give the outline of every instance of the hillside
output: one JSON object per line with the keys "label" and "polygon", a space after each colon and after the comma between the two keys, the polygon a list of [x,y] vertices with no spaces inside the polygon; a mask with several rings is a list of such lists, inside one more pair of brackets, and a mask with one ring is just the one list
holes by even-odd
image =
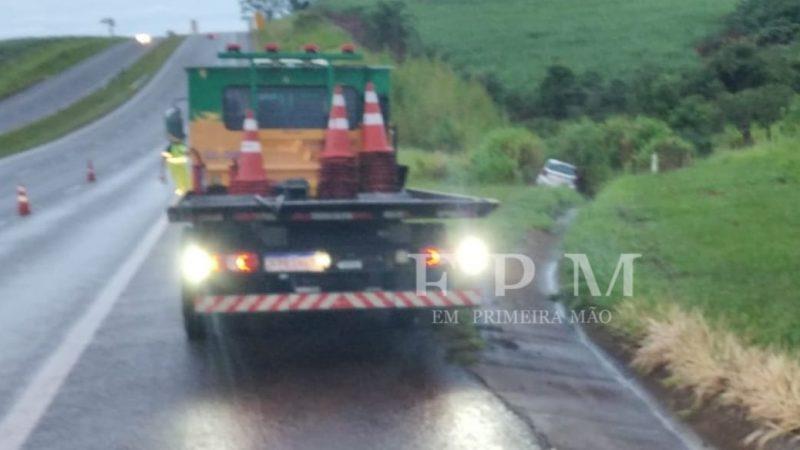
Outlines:
{"label": "hillside", "polygon": [[[595,70],[606,76],[625,77],[626,71],[646,64],[665,65],[676,67],[692,65],[697,61],[692,50],[697,39],[709,33],[716,27],[721,16],[733,10],[738,0],[512,0],[496,1],[474,0],[406,0],[416,19],[418,30],[424,43],[451,57],[454,64],[466,66],[472,72],[494,72],[513,89],[537,82],[544,76],[545,68],[554,63],[564,64],[578,71]],[[321,0],[322,5],[337,9],[372,5],[378,0]]]}
{"label": "hillside", "polygon": [[0,41],[0,99],[10,95],[62,71],[79,62],[99,52],[114,43],[119,42],[119,39],[92,37],[60,37],[58,38],[36,38],[16,39]]}
{"label": "hillside", "polygon": [[752,343],[796,350],[800,347],[800,316],[795,313],[800,280],[790,268],[800,267],[800,256],[794,243],[800,242],[800,211],[794,205],[800,204],[800,153],[796,152],[797,140],[785,138],[777,142],[766,144],[752,150],[725,152],[683,170],[661,175],[624,176],[609,184],[590,205],[581,211],[565,242],[565,251],[587,253],[599,280],[610,280],[620,253],[639,253],[643,255],[636,268],[636,295],[633,301],[642,311],[651,310],[664,303],[676,303],[685,309],[698,308],[707,316],[737,332],[739,336]]}

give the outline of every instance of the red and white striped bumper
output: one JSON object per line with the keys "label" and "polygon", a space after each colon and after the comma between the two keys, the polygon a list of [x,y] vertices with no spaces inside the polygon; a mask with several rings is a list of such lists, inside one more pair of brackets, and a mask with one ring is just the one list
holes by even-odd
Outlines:
{"label": "red and white striped bumper", "polygon": [[420,294],[414,291],[391,292],[381,291],[314,293],[260,294],[247,295],[200,296],[195,299],[195,311],[202,314],[223,313],[262,313],[306,311],[387,309],[430,308],[468,307],[476,306],[481,303],[482,296],[478,290],[453,290],[446,293],[437,291]]}

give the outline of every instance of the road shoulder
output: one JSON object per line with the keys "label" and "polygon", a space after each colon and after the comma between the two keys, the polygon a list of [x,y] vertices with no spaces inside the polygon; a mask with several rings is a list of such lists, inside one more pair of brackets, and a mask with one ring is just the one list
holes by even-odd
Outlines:
{"label": "road shoulder", "polygon": [[[502,299],[487,307],[491,310],[517,312],[516,320],[505,320],[500,323],[478,323],[488,344],[478,362],[469,369],[543,436],[552,449],[653,449],[706,448],[693,433],[671,425],[672,419],[643,400],[632,387],[621,382],[620,374],[611,369],[582,341],[579,333],[570,322],[569,316],[556,319],[559,307],[548,298],[550,288],[547,273],[555,274],[553,255],[559,241],[557,236],[542,232],[533,232],[527,239],[527,247],[540,273],[534,285]],[[526,316],[520,311],[530,311]]]}

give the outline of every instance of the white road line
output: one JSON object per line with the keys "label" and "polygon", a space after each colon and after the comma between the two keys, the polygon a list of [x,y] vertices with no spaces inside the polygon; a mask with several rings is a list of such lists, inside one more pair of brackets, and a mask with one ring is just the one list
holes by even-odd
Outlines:
{"label": "white road line", "polygon": [[80,357],[93,339],[95,334],[166,228],[167,224],[166,219],[162,217],[150,228],[142,241],[124,262],[120,268],[103,288],[82,316],[71,327],[57,348],[42,365],[0,423],[0,448],[4,450],[20,449],[24,444],[47,410]]}

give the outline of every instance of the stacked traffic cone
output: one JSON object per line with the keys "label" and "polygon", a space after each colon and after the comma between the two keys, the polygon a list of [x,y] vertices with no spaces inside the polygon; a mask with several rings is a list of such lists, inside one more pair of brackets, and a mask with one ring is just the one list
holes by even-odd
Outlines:
{"label": "stacked traffic cone", "polygon": [[229,190],[231,194],[266,194],[269,190],[270,186],[263,165],[263,160],[260,141],[258,135],[258,125],[253,113],[251,110],[247,110],[243,128],[244,132],[243,142],[241,143],[240,152],[236,163],[237,167],[236,175],[231,179]]}
{"label": "stacked traffic cone", "polygon": [[31,214],[31,211],[26,189],[24,186],[18,184],[17,189],[18,211],[19,216],[27,216]]}
{"label": "stacked traffic cone", "polygon": [[96,181],[96,175],[95,170],[93,164],[91,160],[89,160],[87,166],[87,172],[86,179],[88,183],[92,183]]}
{"label": "stacked traffic cone", "polygon": [[341,86],[336,85],[333,95],[328,127],[325,137],[325,146],[321,156],[321,164],[319,177],[318,196],[322,198],[352,198],[357,195],[359,186],[358,177],[358,170],[356,156],[350,149],[349,124],[347,116],[345,101]]}
{"label": "stacked traffic cone", "polygon": [[395,152],[388,140],[378,97],[375,91],[374,83],[368,82],[365,89],[365,103],[362,127],[363,133],[363,148],[359,156],[360,168],[361,192],[393,192],[397,190],[396,174],[397,169]]}

